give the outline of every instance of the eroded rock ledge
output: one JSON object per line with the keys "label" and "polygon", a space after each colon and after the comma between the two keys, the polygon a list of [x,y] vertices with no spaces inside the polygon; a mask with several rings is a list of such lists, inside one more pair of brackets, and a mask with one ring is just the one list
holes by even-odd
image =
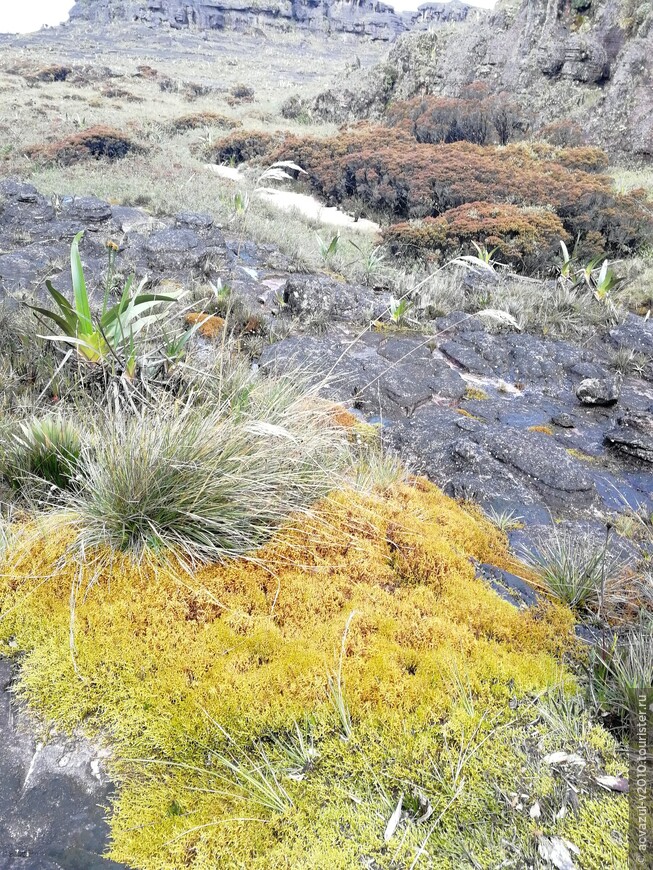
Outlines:
{"label": "eroded rock ledge", "polygon": [[346,33],[390,41],[409,29],[424,29],[446,23],[465,20],[472,7],[458,0],[423,4],[416,12],[397,14],[391,6],[379,0],[78,0],[70,15],[71,21],[85,21],[104,24],[114,21],[142,21],[179,28],[194,27],[200,29],[231,29],[240,30],[252,27],[300,28],[315,32]]}

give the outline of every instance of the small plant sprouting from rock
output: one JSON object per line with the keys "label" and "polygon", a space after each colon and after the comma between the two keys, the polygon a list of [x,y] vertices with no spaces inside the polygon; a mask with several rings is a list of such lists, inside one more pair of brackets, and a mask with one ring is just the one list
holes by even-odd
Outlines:
{"label": "small plant sprouting from rock", "polygon": [[524,527],[523,518],[514,511],[510,509],[499,510],[493,507],[486,509],[486,514],[488,518],[498,529],[504,533],[511,531],[520,529]]}
{"label": "small plant sprouting from rock", "polygon": [[341,240],[339,232],[336,232],[330,240],[325,240],[316,232],[316,237],[321,258],[325,263],[329,263],[333,257],[337,254],[339,249]]}
{"label": "small plant sprouting from rock", "polygon": [[387,248],[383,245],[378,245],[371,249],[367,250],[351,239],[350,244],[360,253],[360,264],[362,269],[366,284],[370,284],[373,279],[380,273],[383,268],[387,258]]}
{"label": "small plant sprouting from rock", "polygon": [[396,325],[403,325],[412,306],[412,302],[407,297],[402,297],[401,299],[391,298],[389,305],[389,314],[392,323]]}
{"label": "small plant sprouting from rock", "polygon": [[561,258],[558,264],[559,280],[566,288],[575,289],[586,288],[596,300],[608,306],[613,306],[612,298],[615,291],[624,285],[623,279],[619,278],[612,268],[608,259],[600,255],[593,258],[584,265],[578,262],[576,248],[570,253],[564,241],[560,240]]}
{"label": "small plant sprouting from rock", "polygon": [[556,526],[541,536],[536,545],[531,547],[521,547],[519,555],[528,564],[534,568],[546,588],[555,596],[574,608],[592,613],[599,619],[621,601],[621,580],[629,564],[627,559],[610,549],[610,527],[608,524],[602,543],[589,533],[581,534],[576,530]]}
{"label": "small plant sprouting from rock", "polygon": [[235,213],[241,215],[246,214],[249,209],[250,203],[250,195],[245,191],[237,191],[233,196],[233,202]]}

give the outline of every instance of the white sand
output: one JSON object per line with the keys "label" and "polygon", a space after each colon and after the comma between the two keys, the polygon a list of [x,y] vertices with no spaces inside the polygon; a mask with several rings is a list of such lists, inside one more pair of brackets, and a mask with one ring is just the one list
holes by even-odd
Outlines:
{"label": "white sand", "polygon": [[[337,227],[346,227],[357,232],[375,234],[379,232],[380,228],[378,224],[372,221],[364,219],[356,220],[351,216],[337,208],[325,206],[313,196],[284,189],[269,187],[263,187],[255,190],[253,195],[283,212],[294,212],[308,220],[319,224]],[[220,177],[233,182],[241,182],[245,180],[244,176],[237,168],[212,164],[207,164],[207,168]]]}

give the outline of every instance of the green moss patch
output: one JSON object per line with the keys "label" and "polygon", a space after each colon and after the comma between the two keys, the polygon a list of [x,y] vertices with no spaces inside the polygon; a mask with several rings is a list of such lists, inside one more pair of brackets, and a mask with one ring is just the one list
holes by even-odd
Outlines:
{"label": "green moss patch", "polygon": [[[149,556],[137,564],[126,554],[96,553],[80,566],[68,553],[69,534],[42,536],[32,528],[19,535],[7,558],[0,587],[0,651],[21,653],[19,692],[37,712],[61,726],[104,738],[113,748],[111,771],[120,788],[111,813],[112,857],[139,868],[330,868],[490,867],[536,855],[538,834],[558,832],[555,771],[541,761],[544,754],[560,748],[558,739],[537,712],[543,692],[574,683],[560,662],[573,643],[571,613],[556,603],[518,612],[475,576],[476,560],[516,570],[502,535],[476,512],[456,504],[431,485],[418,480],[382,496],[338,492],[321,503],[309,517],[299,516],[253,557],[206,567],[192,573]],[[593,867],[605,832],[583,821],[582,808],[591,791],[591,815],[623,831],[625,799],[587,788],[579,790],[582,810],[562,835],[572,839],[582,825],[581,866]],[[611,739],[598,728],[596,759],[603,765],[615,754]],[[74,661],[69,646],[71,588],[74,596]],[[536,820],[528,810],[538,800],[544,809]],[[616,844],[611,854],[615,868],[624,857]],[[395,828],[388,823],[398,805],[402,811]]]}

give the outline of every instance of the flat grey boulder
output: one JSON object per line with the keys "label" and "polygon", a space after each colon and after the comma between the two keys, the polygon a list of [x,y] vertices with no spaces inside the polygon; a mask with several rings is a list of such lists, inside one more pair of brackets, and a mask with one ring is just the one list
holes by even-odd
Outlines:
{"label": "flat grey boulder", "polygon": [[206,251],[204,243],[194,231],[189,229],[165,229],[150,236],[145,245],[145,249],[150,265],[154,267],[165,267],[178,270],[184,266],[197,267],[204,258]]}
{"label": "flat grey boulder", "polygon": [[617,449],[626,454],[648,462],[653,462],[653,406],[646,412],[628,411],[618,418],[616,427],[608,431],[605,436],[605,441]]}
{"label": "flat grey boulder", "polygon": [[[90,196],[84,197],[79,197],[65,198],[62,203],[61,213],[63,218],[70,220],[78,221],[82,224],[104,222],[111,219],[112,215],[112,210],[110,204],[96,197]],[[85,228],[80,225],[80,229]]]}
{"label": "flat grey boulder", "polygon": [[381,317],[391,300],[379,296],[367,288],[356,285],[351,285],[325,276],[298,274],[288,278],[283,293],[283,301],[293,315],[300,317],[328,317],[334,320],[351,321]]}
{"label": "flat grey boulder", "polygon": [[619,371],[615,374],[607,377],[589,377],[582,380],[576,389],[576,396],[582,404],[596,406],[607,406],[615,404],[619,399],[623,382],[623,377]]}
{"label": "flat grey boulder", "polygon": [[653,357],[653,322],[631,315],[624,323],[610,330],[609,335],[610,342],[618,349],[624,349],[636,353],[648,354]]}

